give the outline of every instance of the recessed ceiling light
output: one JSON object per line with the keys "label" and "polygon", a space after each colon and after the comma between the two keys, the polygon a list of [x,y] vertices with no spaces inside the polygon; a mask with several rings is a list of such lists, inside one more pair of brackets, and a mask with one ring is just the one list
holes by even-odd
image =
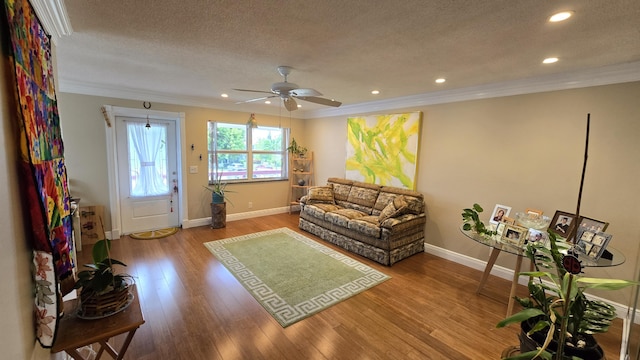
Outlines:
{"label": "recessed ceiling light", "polygon": [[446,79],[442,78],[439,78],[434,81],[439,84],[446,82]]}
{"label": "recessed ceiling light", "polygon": [[543,60],[543,64],[551,64],[557,62],[559,59],[555,57],[549,57],[551,58],[547,58]]}
{"label": "recessed ceiling light", "polygon": [[271,101],[267,100],[266,99],[265,104],[271,104]]}
{"label": "recessed ceiling light", "polygon": [[228,94],[224,93],[220,95],[222,96],[220,97],[227,98],[228,98]]}
{"label": "recessed ceiling light", "polygon": [[370,94],[377,95],[381,92],[378,90],[374,90],[370,92],[372,93]]}
{"label": "recessed ceiling light", "polygon": [[560,12],[553,15],[549,18],[549,22],[558,22],[563,21],[569,18],[573,15],[573,12],[571,11],[562,11],[564,12]]}
{"label": "recessed ceiling light", "polygon": [[297,107],[300,108],[303,106],[301,104],[297,104]]}

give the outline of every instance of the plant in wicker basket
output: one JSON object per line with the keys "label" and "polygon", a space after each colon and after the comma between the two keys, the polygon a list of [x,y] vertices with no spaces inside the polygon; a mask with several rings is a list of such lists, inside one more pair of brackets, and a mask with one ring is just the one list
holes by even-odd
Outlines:
{"label": "plant in wicker basket", "polygon": [[129,288],[132,283],[132,277],[127,274],[116,274],[114,270],[114,265],[127,266],[124,263],[118,260],[111,258],[110,254],[111,240],[107,239],[102,239],[95,243],[92,250],[93,263],[84,265],[89,269],[78,272],[78,278],[73,289],[81,289],[80,294],[80,305],[79,316],[90,318],[97,318],[107,316],[116,313],[128,306],[130,302],[130,295]]}

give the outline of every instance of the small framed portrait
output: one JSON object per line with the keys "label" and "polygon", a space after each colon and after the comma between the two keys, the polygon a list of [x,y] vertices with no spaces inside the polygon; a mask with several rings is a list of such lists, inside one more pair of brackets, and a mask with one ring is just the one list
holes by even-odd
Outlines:
{"label": "small framed portrait", "polygon": [[527,239],[526,239],[525,243],[531,242],[532,243],[538,243],[546,247],[548,246],[548,236],[546,232],[544,231],[533,229],[529,228],[531,229],[528,229]]}
{"label": "small framed portrait", "polygon": [[577,246],[578,250],[582,252],[592,259],[597,260],[601,257],[612,236],[613,235],[601,232],[596,232],[589,229],[579,228],[577,231]]}
{"label": "small framed portrait", "polygon": [[597,260],[601,257],[604,252],[606,247],[611,239],[612,235],[606,233],[598,232],[593,236],[592,241],[592,246],[590,250],[587,254],[591,259]]}
{"label": "small framed portrait", "polygon": [[554,216],[551,221],[548,229],[552,231],[556,234],[566,239],[572,234],[575,228],[576,223],[575,219],[575,215],[567,212],[560,211],[556,211]]}
{"label": "small framed portrait", "polygon": [[514,225],[505,225],[501,238],[503,242],[513,245],[517,247],[522,247],[525,241],[527,235],[528,229],[520,226]]}
{"label": "small framed portrait", "polygon": [[606,231],[607,227],[608,227],[609,223],[602,221],[589,218],[582,216],[581,215],[578,227],[578,231],[583,230],[589,230],[593,232],[602,232]]}
{"label": "small framed portrait", "polygon": [[489,222],[496,225],[502,221],[504,217],[509,215],[512,208],[504,205],[497,204],[494,209],[491,215]]}
{"label": "small framed portrait", "polygon": [[516,224],[516,220],[513,218],[506,216],[504,216],[501,222],[505,224],[515,225]]}
{"label": "small framed portrait", "polygon": [[525,211],[525,214],[532,219],[536,219],[543,215],[543,211],[535,209],[529,208],[528,207]]}

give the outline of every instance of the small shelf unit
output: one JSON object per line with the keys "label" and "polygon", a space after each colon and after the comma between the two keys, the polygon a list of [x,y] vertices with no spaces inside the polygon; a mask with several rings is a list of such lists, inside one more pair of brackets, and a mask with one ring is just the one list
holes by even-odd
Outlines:
{"label": "small shelf unit", "polygon": [[315,184],[314,171],[314,163],[313,152],[308,152],[305,157],[300,157],[294,155],[290,156],[289,167],[289,213],[299,210],[299,201],[301,197],[307,195],[309,187],[314,186]]}

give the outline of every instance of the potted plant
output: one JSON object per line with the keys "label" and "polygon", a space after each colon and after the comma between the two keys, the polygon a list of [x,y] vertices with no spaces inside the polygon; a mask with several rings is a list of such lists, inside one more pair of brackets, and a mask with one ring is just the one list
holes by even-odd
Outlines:
{"label": "potted plant", "polygon": [[[531,277],[528,284],[529,298],[514,297],[522,306],[523,310],[499,322],[496,327],[503,327],[513,323],[520,323],[522,330],[520,337],[520,354],[508,359],[569,359],[573,358],[590,359],[604,359],[602,351],[591,334],[606,332],[616,315],[615,307],[603,301],[589,300],[583,291],[590,288],[613,290],[637,284],[636,282],[623,280],[590,278],[577,275],[581,269],[576,257],[570,252],[565,256],[559,249],[559,243],[554,232],[549,231],[549,249],[538,242],[529,242],[525,250],[526,255],[535,267],[535,271],[519,273]],[[573,271],[565,270],[565,265]],[[578,269],[571,268],[577,264]],[[568,251],[570,244],[566,242]]]}
{"label": "potted plant", "polygon": [[218,172],[218,175],[210,185],[211,186],[204,186],[205,190],[206,189],[212,192],[212,204],[220,204],[229,201],[233,206],[233,204],[225,194],[234,192],[226,189],[228,183],[222,181],[222,172]]}
{"label": "potted plant", "polygon": [[84,265],[89,269],[78,272],[78,278],[74,285],[74,289],[80,289],[80,309],[78,313],[78,317],[95,318],[108,316],[116,313],[124,309],[130,304],[131,300],[129,289],[133,282],[130,275],[122,273],[116,273],[114,265],[127,266],[124,263],[118,260],[111,258],[110,254],[111,240],[106,238],[98,241],[93,245],[92,254],[93,263]]}
{"label": "potted plant", "polygon": [[307,148],[302,146],[298,145],[294,137],[292,139],[289,147],[285,149],[290,152],[293,155],[295,155],[299,157],[304,157],[306,154],[308,150]]}
{"label": "potted plant", "polygon": [[473,231],[481,235],[493,236],[497,234],[497,232],[488,229],[483,222],[479,219],[479,213],[483,212],[483,208],[479,204],[475,203],[471,208],[467,208],[463,209],[462,217],[464,225],[463,226],[463,230],[468,231]]}
{"label": "potted plant", "polygon": [[222,228],[226,226],[226,201],[229,201],[233,206],[233,203],[228,199],[227,194],[228,193],[234,192],[226,189],[227,183],[222,181],[222,172],[218,172],[218,175],[210,186],[205,186],[206,189],[212,192],[211,211],[211,228]]}

